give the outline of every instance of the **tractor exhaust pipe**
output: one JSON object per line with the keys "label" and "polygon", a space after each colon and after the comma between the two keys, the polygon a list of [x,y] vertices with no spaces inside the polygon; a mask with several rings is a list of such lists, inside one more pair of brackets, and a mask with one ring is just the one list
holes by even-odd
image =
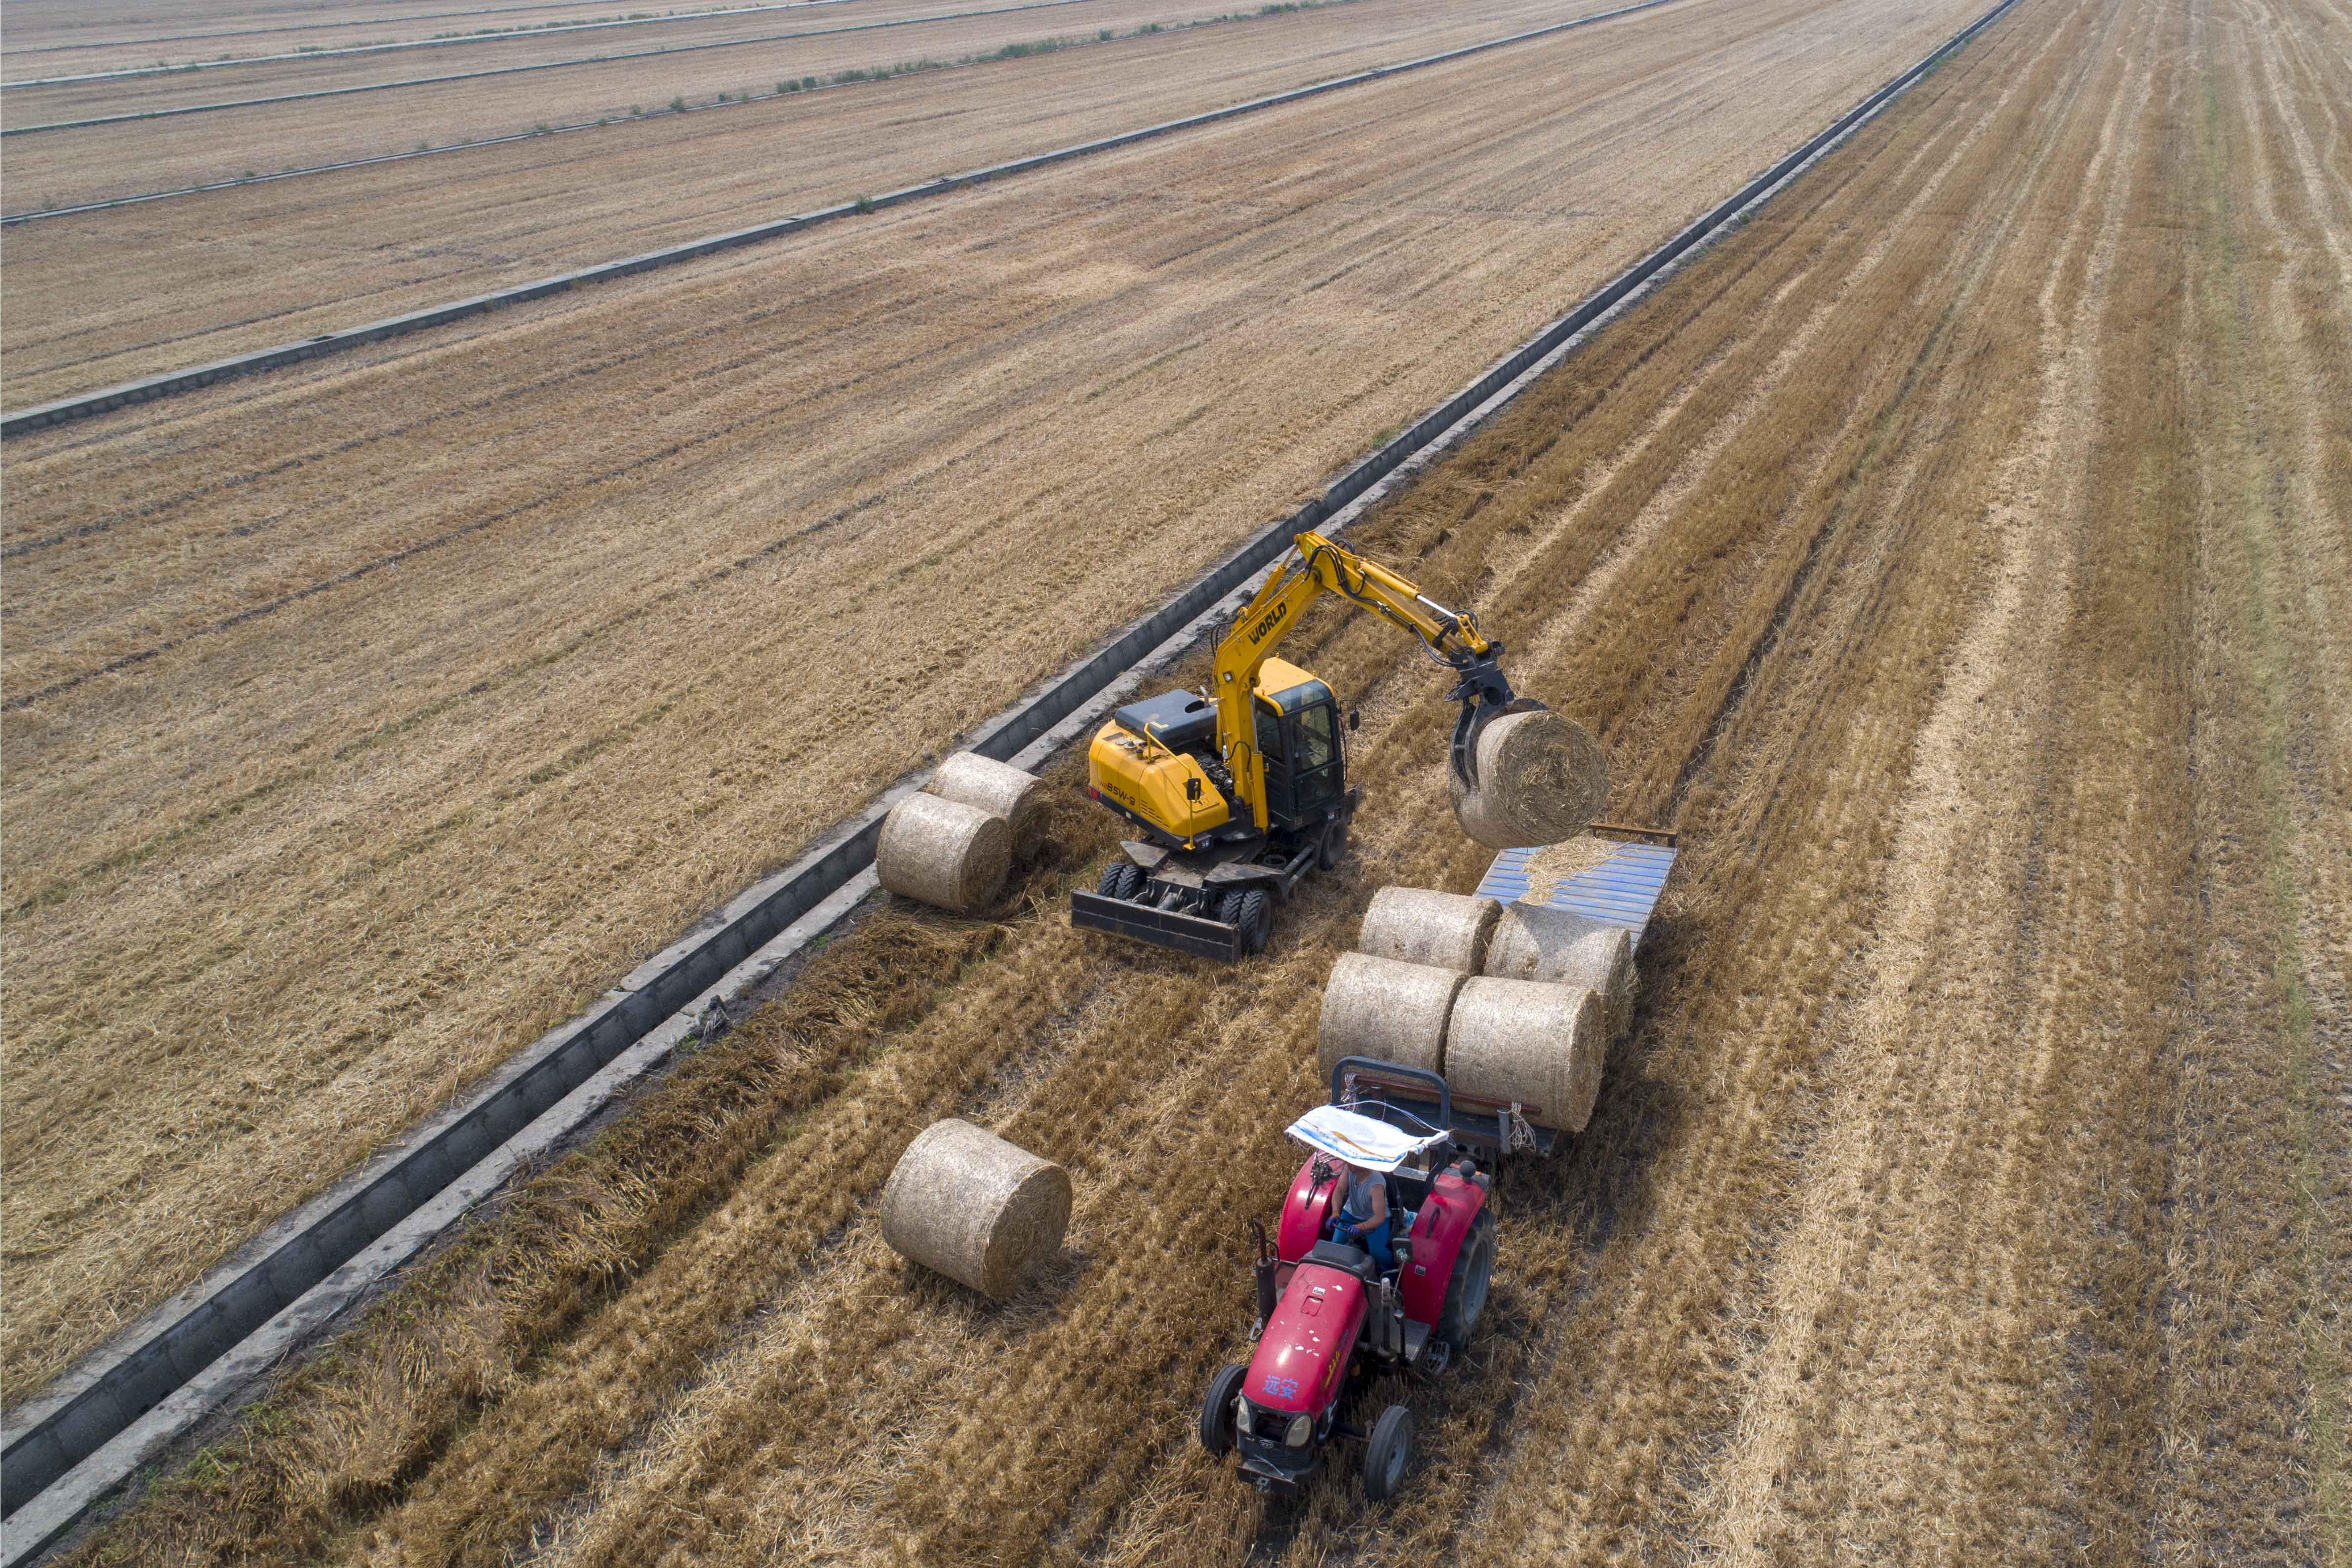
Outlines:
{"label": "tractor exhaust pipe", "polygon": [[1253,1265],[1257,1312],[1257,1319],[1253,1330],[1253,1338],[1261,1333],[1275,1312],[1277,1304],[1276,1280],[1279,1260],[1268,1245],[1262,1222],[1252,1218],[1250,1225],[1255,1237],[1255,1255]]}

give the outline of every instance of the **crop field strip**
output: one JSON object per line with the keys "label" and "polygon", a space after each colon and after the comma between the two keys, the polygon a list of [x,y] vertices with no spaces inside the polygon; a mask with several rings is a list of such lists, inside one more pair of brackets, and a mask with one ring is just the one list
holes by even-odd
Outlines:
{"label": "crop field strip", "polygon": [[1398,74],[1450,66],[1472,56],[1519,47],[1671,4],[1674,0],[1631,0],[1618,9],[1585,14],[1519,34],[1482,40],[1438,55],[1425,56],[1180,120],[1131,130],[1099,141],[1052,150],[1014,162],[941,174],[927,182],[669,247],[392,318],[46,403],[0,416],[0,434],[14,436],[156,398],[194,391],[232,377],[273,370],[442,326],[467,316],[535,300],[578,287],[611,281],[801,233],[809,227],[952,193],[968,186],[999,181],[1251,114],[1264,113],[1328,93],[1361,88]]}
{"label": "crop field strip", "polygon": [[[1025,61],[1006,71],[952,72],[687,119],[667,115],[564,140],[460,152],[457,164],[363,169],[283,189],[246,189],[167,208],[46,222],[10,236],[14,308],[0,323],[7,402],[15,407],[360,323],[870,193],[908,186],[949,170],[1003,162],[1557,21],[1558,0],[1493,0],[1433,16],[1419,0],[1356,0],[1335,10],[1155,37]],[[76,279],[122,277],[111,259],[126,242],[142,247],[148,279],[170,282],[168,309],[157,287],[92,288]],[[240,216],[225,235],[214,202],[231,202]]]}
{"label": "crop field strip", "polygon": [[[238,1255],[109,1344],[33,1406],[12,1410],[7,1459],[14,1549],[19,1556],[44,1547],[125,1478],[394,1271],[549,1146],[559,1146],[646,1073],[667,1069],[704,1001],[735,1003],[793,961],[872,890],[873,836],[890,800],[919,781],[919,772],[823,837],[791,865],[758,882],[580,1015],[513,1058],[488,1082],[278,1222]],[[1322,495],[1265,527],[1192,586],[965,737],[975,753],[1028,767],[1051,758],[1103,716],[1163,643],[1191,645],[1215,615],[1235,610],[1300,528],[1339,528],[1461,440],[1723,228],[1738,223],[2016,3],[2003,0],[1688,225],[1336,479]]]}
{"label": "crop field strip", "polygon": [[[12,26],[0,52],[11,77],[26,73],[18,61],[84,56],[105,51],[104,66],[134,66],[215,57],[225,51],[246,52],[235,40],[270,39],[270,47],[294,47],[382,37],[417,37],[488,30],[526,30],[635,17],[663,20],[723,12],[772,0],[706,0],[691,5],[646,4],[645,0],[524,0],[520,3],[446,4],[422,9],[412,4],[327,4],[255,7],[216,6],[173,19],[151,10],[74,5],[70,0],[28,0],[12,8]],[[862,0],[797,0],[812,9]]]}
{"label": "crop field strip", "polygon": [[[719,92],[774,94],[779,82],[826,81],[848,70],[886,72],[925,58],[948,63],[1048,44],[1095,48],[1106,26],[1115,36],[1204,22],[1234,12],[1202,0],[1168,0],[1156,9],[1134,0],[1082,0],[1034,9],[1035,0],[970,0],[961,6],[883,5],[880,13],[793,23],[744,19],[744,39],[576,50],[533,65],[505,59],[467,68],[443,58],[425,70],[350,64],[351,88],[289,87],[240,102],[209,78],[182,95],[196,113],[109,114],[83,122],[18,120],[6,135],[13,180],[26,183],[11,207],[33,209],[174,187],[209,177],[257,173],[391,152],[454,146],[495,136],[604,120],[619,126],[659,119],[674,103],[711,104]],[[7,95],[16,110],[29,117],[32,100],[80,89],[38,89]]]}
{"label": "crop field strip", "polygon": [[[220,65],[215,73],[163,72],[137,78],[10,86],[5,136],[51,135],[126,122],[142,123],[381,92],[405,92],[457,83],[514,77],[672,58],[710,51],[782,45],[824,47],[818,40],[852,39],[864,56],[886,49],[893,59],[959,44],[897,30],[1018,16],[1019,42],[1057,27],[1068,34],[1099,28],[1098,11],[1116,25],[1118,9],[1100,0],[1003,0],[944,7],[928,0],[919,5],[871,4],[869,9],[847,16],[780,18],[763,15],[722,17],[709,23],[670,22],[660,36],[580,41],[558,34],[451,47],[469,51],[421,62],[369,57],[299,56],[244,66]],[[775,79],[772,64],[752,66]]]}
{"label": "crop field strip", "polygon": [[[53,63],[28,68],[45,73],[0,81],[0,89],[155,77],[295,62],[320,64],[357,56],[383,57],[408,52],[539,40],[647,27],[673,27],[688,23],[708,24],[749,16],[779,16],[825,10],[862,0],[765,0],[756,3],[666,15],[644,13],[614,17],[519,24],[444,31],[428,37],[292,46],[265,42],[250,46],[242,52],[172,60],[153,60],[88,70]],[[481,13],[467,13],[468,19],[478,19]]]}
{"label": "crop field strip", "polygon": [[[1270,1507],[1197,1454],[1189,1425],[1206,1373],[1239,1350],[1244,1233],[1293,1166],[1275,1129],[1314,1094],[1312,990],[1376,884],[1470,885],[1483,861],[1446,831],[1431,678],[1377,627],[1319,617],[1299,656],[1368,702],[1353,758],[1374,798],[1353,864],[1294,911],[1267,962],[1203,985],[1190,962],[1070,933],[1053,904],[1069,866],[997,924],[888,911],[836,945],[797,987],[428,1268],[220,1450],[87,1549],[497,1563],[517,1549],[562,1563],[798,1560],[1650,1561],[2319,1561],[2346,1551],[2342,1302],[2352,1294],[2343,952],[2310,939],[2341,911],[2350,711],[2341,706],[2347,470],[2340,384],[2345,207],[2326,175],[2343,61],[2311,49],[2308,7],[2033,0],[1359,534],[1542,654],[1521,679],[1601,726],[1619,779],[1612,814],[1677,820],[1685,843],[1639,1016],[1589,1133],[1552,1165],[1507,1172],[1498,1288],[1477,1350],[1443,1381],[1403,1388],[1433,1451],[1397,1505],[1370,1511],[1345,1478]],[[897,1263],[876,1240],[869,1203],[908,1134],[948,1113],[968,1113],[1071,1167],[1080,1201],[1066,1268],[1001,1312]],[[1059,836],[1082,861],[1111,834],[1071,800]]]}
{"label": "crop field strip", "polygon": [[[615,131],[671,125],[679,116],[740,110],[788,99],[803,106],[811,96],[923,76],[1082,51],[1110,44],[1163,43],[1199,30],[1261,21],[1277,16],[1363,4],[1365,0],[1286,0],[1252,11],[1211,13],[1172,22],[1152,21],[1129,28],[1098,27],[1092,32],[1017,40],[992,49],[862,66],[824,75],[787,75],[767,87],[722,91],[704,99],[679,95],[646,114],[638,104],[628,116],[535,121],[530,129],[436,143],[425,138],[407,149],[313,162],[290,162],[268,171],[249,167],[221,178],[12,210],[0,214],[0,227],[16,227],[223,191],[244,190],[292,179],[304,180],[426,159],[472,158],[515,142],[593,131]],[[609,153],[617,144],[608,137],[601,148]],[[1447,16],[1457,21],[1469,13],[1454,11]],[[1136,61],[1121,57],[1131,70]]]}
{"label": "crop field strip", "polygon": [[[116,1126],[159,1115],[148,1140],[124,1146],[153,1196],[176,1145],[193,1193],[236,1167],[253,1205],[198,1234],[167,1207],[121,1208],[123,1252],[17,1209],[11,1230],[63,1296],[26,1289],[12,1323],[92,1324],[143,1303],[111,1293],[138,1250],[179,1248],[180,1263],[135,1270],[150,1301],[366,1147],[536,1033],[973,713],[988,711],[1190,568],[1124,544],[1186,517],[1261,517],[1391,420],[1425,405],[1533,314],[1608,269],[1654,217],[1613,225],[1571,267],[1553,229],[1506,214],[1603,147],[1633,193],[1675,182],[1724,190],[1759,131],[1709,120],[1710,101],[1765,62],[1680,56],[1633,38],[1633,57],[1580,49],[1554,70],[1584,72],[1596,103],[1580,121],[1512,89],[1555,75],[1542,62],[1485,80],[1541,124],[1453,125],[1446,82],[1389,86],[1350,115],[1297,114],[1276,147],[1254,137],[1125,157],[1140,195],[1105,206],[1109,183],[1061,196],[1050,182],[983,193],[987,255],[1015,285],[994,303],[919,224],[680,276],[688,287],[624,285],[592,308],[532,309],[356,371],[194,396],[166,419],[131,415],[11,449],[12,521],[35,533],[37,496],[75,510],[173,474],[173,489],[91,540],[18,558],[9,574],[16,689],[44,685],[37,648],[73,661],[216,620],[221,610],[468,525],[429,559],[293,606],[11,720],[11,781],[46,780],[20,821],[63,807],[52,861],[21,840],[9,952],[65,956],[118,904],[139,923],[204,910],[205,935],[132,936],[149,1001],[99,1031],[24,1032],[59,1093],[10,1119],[20,1170],[58,1157],[125,1199],[78,1141],[92,1110],[72,1061],[127,1048],[150,1064],[155,1112],[103,1101]],[[907,744],[895,757],[819,741],[809,707],[780,727],[760,669],[821,673],[835,664],[807,628],[774,621],[780,588],[809,602],[868,606],[829,632],[853,640]],[[182,807],[124,837],[125,758],[89,773],[87,737],[158,704],[198,724],[210,770],[170,784]],[[960,591],[1020,579],[1005,646],[985,662],[950,653],[919,612],[950,559]],[[1883,74],[1877,59],[1779,42],[1793,115]],[[610,452],[530,455],[495,422],[429,458],[427,445],[494,409],[621,438]],[[620,375],[698,389],[719,402],[618,425],[592,412]],[[801,332],[799,385],[752,384],[724,367],[774,327]],[[1201,199],[1277,179],[1327,232]],[[1195,316],[1138,315],[1127,277],[1188,294],[1236,277]],[[236,1075],[163,1042],[257,1034],[268,1043]],[[1370,342],[1344,325],[1360,289],[1445,324],[1426,339],[1390,303]],[[1398,128],[1379,162],[1318,170],[1370,120]],[[189,873],[279,894],[142,903]],[[335,450],[356,483],[341,512],[299,468]],[[1108,410],[1085,387],[1192,343]],[[159,566],[137,585],[84,578],[82,550]],[[746,615],[775,631],[713,662],[702,643]],[[249,674],[248,706],[183,704],[185,681],[226,693]],[[1166,489],[1199,453],[1216,453],[1210,494]],[[1056,491],[988,497],[993,475],[1045,474]],[[1140,480],[1112,457],[1139,438],[1170,476]],[[659,671],[709,668],[743,679],[667,689]],[[22,1387],[73,1349],[37,1336]],[[879,322],[893,329],[904,370],[874,371]],[[200,1010],[179,1023],[142,1009],[175,991]],[[1427,234],[1488,257],[1469,277]],[[843,383],[823,354],[854,354],[866,381]],[[1434,177],[1455,193],[1433,209],[1407,195]],[[1314,383],[1343,412],[1322,414],[1287,388]],[[856,433],[862,449],[828,453],[813,430]],[[286,1039],[284,1007],[331,1006]],[[834,296],[833,327],[787,299]],[[712,843],[711,862],[680,862],[667,844]],[[1627,123],[1645,125],[1647,162],[1621,145]],[[1163,422],[1115,440],[1101,420]],[[642,345],[610,361],[616,320]],[[1242,226],[1213,244],[1202,213]],[[1526,246],[1546,258],[1504,287]],[[968,279],[941,313],[938,278]],[[86,999],[97,975],[56,974]],[[722,686],[758,714],[727,717]],[[680,778],[677,737],[701,758]],[[1223,537],[1188,523],[1206,556]]]}

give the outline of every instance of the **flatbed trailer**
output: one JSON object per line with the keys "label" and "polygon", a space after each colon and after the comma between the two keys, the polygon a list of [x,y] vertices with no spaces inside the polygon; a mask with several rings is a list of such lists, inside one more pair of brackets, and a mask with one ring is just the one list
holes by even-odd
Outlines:
{"label": "flatbed trailer", "polygon": [[[1528,862],[1540,849],[1515,848],[1499,851],[1475,891],[1503,903],[1533,902],[1627,929],[1636,953],[1678,852],[1675,833],[1596,822],[1594,831],[1603,836],[1624,835],[1605,860],[1552,885],[1546,896],[1530,901]],[[1447,1132],[1480,1154],[1496,1157],[1517,1149],[1548,1155],[1558,1142],[1558,1131],[1528,1124],[1507,1103],[1454,1091],[1442,1100],[1431,1098],[1422,1077],[1384,1076],[1376,1064],[1350,1062],[1347,1081],[1334,1086],[1336,1104],[1374,1100]]]}

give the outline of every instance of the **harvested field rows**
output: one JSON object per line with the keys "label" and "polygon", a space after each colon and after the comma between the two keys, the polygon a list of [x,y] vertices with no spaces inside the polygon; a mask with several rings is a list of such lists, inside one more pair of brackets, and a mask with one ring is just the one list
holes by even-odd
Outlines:
{"label": "harvested field rows", "polygon": [[570,1012],[811,834],[1194,571],[1256,524],[1686,219],[1660,191],[1719,192],[1953,30],[1965,11],[1862,27],[1874,5],[1703,7],[1686,30],[1606,26],[1089,162],[1085,180],[1025,179],[340,360],[10,444],[5,674],[11,844],[4,945],[12,980],[7,1387],[16,1396],[388,1134]]}
{"label": "harvested field rows", "polygon": [[[672,23],[619,34],[555,35],[452,46],[424,54],[299,58],[125,78],[17,87],[6,93],[6,128],[61,126],[125,115],[171,115],[194,110],[241,127],[249,158],[275,167],[275,143],[253,133],[248,116],[289,110],[321,126],[369,115],[392,138],[379,147],[414,145],[395,138],[411,130],[439,142],[530,128],[538,120],[572,121],[665,106],[676,93],[701,102],[717,90],[769,92],[779,79],[928,58],[949,60],[1045,38],[1094,39],[1104,26],[1127,34],[1152,22],[1169,26],[1233,12],[1234,2],[1165,0],[1156,13],[1115,0],[971,0],[954,5],[932,0],[868,0],[856,13],[805,15],[761,13]],[[194,129],[185,118],[119,127],[152,141],[174,142]],[[70,142],[100,128],[39,131],[38,139]],[[268,103],[310,94],[341,95],[307,105]]]}
{"label": "harvested field rows", "polygon": [[216,55],[242,39],[286,37],[291,42],[327,45],[340,36],[425,36],[446,29],[521,26],[559,19],[595,19],[640,12],[685,14],[720,7],[721,0],[688,5],[648,5],[640,0],[453,0],[421,6],[411,0],[359,0],[355,3],[221,5],[81,4],[79,0],[24,0],[11,7],[8,37],[0,43],[0,57],[9,61],[8,78],[30,73],[23,62],[111,50],[95,68],[151,63],[160,56],[173,59]]}
{"label": "harvested field rows", "polygon": [[[1687,849],[1644,962],[1643,1004],[1587,1134],[1554,1162],[1506,1172],[1497,1290],[1475,1354],[1437,1382],[1402,1385],[1430,1452],[1398,1504],[1370,1509],[1344,1475],[1268,1504],[1198,1454],[1190,1420],[1209,1370],[1242,1352],[1246,1234],[1294,1165],[1276,1129],[1315,1094],[1313,990],[1377,884],[1472,885],[1485,859],[1449,831],[1439,758],[1447,714],[1426,668],[1368,622],[1311,618],[1293,647],[1343,691],[1371,693],[1350,759],[1371,796],[1356,858],[1290,914],[1266,962],[1229,972],[1070,932],[1051,904],[1111,836],[1066,792],[1063,862],[994,925],[887,909],[834,946],[792,989],[421,1272],[224,1450],[93,1545],[172,1561],[294,1553],[366,1562],[2336,1562],[2352,1551],[2343,1426],[2352,1230],[2352,1020],[2344,944],[2352,747],[2343,640],[2352,581],[2342,199],[2329,114],[2348,97],[2329,14],[2293,4],[2033,0],[1362,528],[1357,541],[1465,598],[1523,654],[1516,674],[1595,726],[1613,757],[1616,815],[1677,821]],[[877,1240],[871,1202],[898,1148],[932,1116],[961,1113],[1070,1166],[1079,1204],[1066,1266],[1002,1312],[896,1262]]]}
{"label": "harvested field rows", "polygon": [[[362,7],[320,6],[310,13],[320,20],[289,18],[257,26],[251,16],[219,26],[192,26],[190,32],[157,33],[151,25],[119,27],[37,28],[28,40],[18,26],[0,50],[0,68],[9,81],[184,68],[216,69],[221,64],[288,54],[333,56],[364,48],[386,56],[467,47],[487,36],[506,40],[644,37],[658,30],[722,25],[743,16],[766,16],[771,21],[861,14],[838,8],[868,0],[754,0],[652,8],[618,0],[604,4],[568,4],[562,0],[533,4],[386,15]],[[969,8],[951,0],[930,0],[933,11]]]}
{"label": "harvested field rows", "polygon": [[[14,408],[369,320],[929,178],[1094,139],[1607,8],[1547,0],[1488,0],[1436,9],[1423,0],[1354,0],[1327,10],[1137,39],[979,69],[919,76],[845,90],[615,125],[602,130],[32,224],[8,233],[12,308],[0,321],[0,403]],[[65,188],[82,195],[152,189],[148,137],[124,164],[75,163]],[[171,175],[234,174],[247,156],[232,142]],[[145,259],[136,278],[115,265],[124,246]]]}

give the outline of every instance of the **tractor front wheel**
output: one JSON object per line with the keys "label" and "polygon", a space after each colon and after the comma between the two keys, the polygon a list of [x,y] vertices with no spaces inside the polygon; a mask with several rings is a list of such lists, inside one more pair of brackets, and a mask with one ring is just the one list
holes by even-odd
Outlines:
{"label": "tractor front wheel", "polygon": [[1410,1409],[1399,1404],[1385,1408],[1373,1428],[1364,1454],[1362,1476],[1367,1496],[1374,1501],[1386,1501],[1397,1494],[1411,1459],[1413,1436],[1413,1421]]}
{"label": "tractor front wheel", "polygon": [[1235,1439],[1235,1405],[1248,1369],[1241,1364],[1226,1364],[1212,1378],[1200,1416],[1198,1432],[1202,1448],[1213,1456],[1220,1456],[1233,1449]]}

